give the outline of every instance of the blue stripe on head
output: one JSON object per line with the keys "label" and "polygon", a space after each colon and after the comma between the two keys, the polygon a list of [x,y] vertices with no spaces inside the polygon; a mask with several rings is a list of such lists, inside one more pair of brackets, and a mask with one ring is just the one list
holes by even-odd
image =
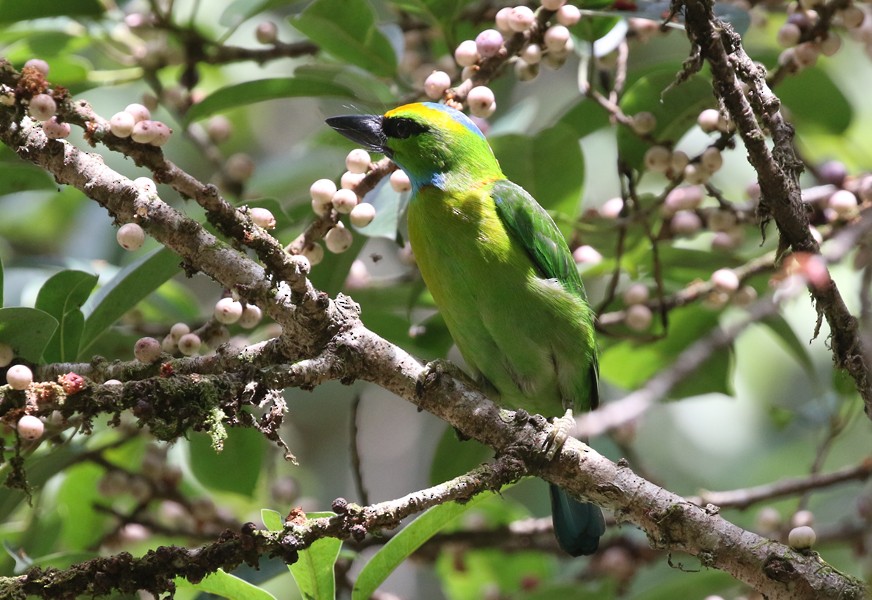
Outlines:
{"label": "blue stripe on head", "polygon": [[480,137],[484,139],[484,135],[471,119],[461,112],[444,104],[429,102],[421,103],[428,108],[441,111],[451,117],[452,119]]}

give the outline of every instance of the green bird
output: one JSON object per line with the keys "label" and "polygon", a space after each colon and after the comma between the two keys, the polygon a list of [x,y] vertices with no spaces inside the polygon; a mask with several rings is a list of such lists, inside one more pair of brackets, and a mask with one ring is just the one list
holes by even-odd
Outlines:
{"label": "green bird", "polygon": [[[393,160],[410,177],[412,192],[408,213],[409,240],[420,272],[468,366],[475,372],[487,394],[499,405],[557,418],[568,410],[591,410],[598,405],[598,365],[592,312],[568,245],[549,215],[526,190],[506,179],[483,133],[464,113],[437,103],[414,103],[381,114],[331,117],[327,123],[346,137]],[[559,545],[572,556],[593,554],[606,527],[600,507],[578,501],[553,484],[550,488],[554,529]]]}

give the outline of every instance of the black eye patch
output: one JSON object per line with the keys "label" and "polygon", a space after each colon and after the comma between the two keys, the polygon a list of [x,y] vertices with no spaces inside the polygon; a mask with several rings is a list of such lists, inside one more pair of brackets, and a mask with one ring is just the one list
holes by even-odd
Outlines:
{"label": "black eye patch", "polygon": [[398,117],[384,119],[382,127],[386,136],[390,138],[405,139],[428,131],[428,127],[410,118]]}

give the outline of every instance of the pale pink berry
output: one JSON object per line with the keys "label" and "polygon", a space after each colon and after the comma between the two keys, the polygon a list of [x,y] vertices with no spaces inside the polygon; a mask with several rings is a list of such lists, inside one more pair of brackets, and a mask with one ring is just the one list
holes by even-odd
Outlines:
{"label": "pale pink berry", "polygon": [[123,111],[113,115],[110,120],[110,131],[116,136],[122,138],[127,138],[132,134],[136,121],[135,117],[130,113]]}
{"label": "pale pink berry", "polygon": [[351,231],[344,227],[342,223],[338,221],[337,225],[328,231],[324,238],[325,245],[330,252],[335,253],[342,253],[348,250],[351,246],[353,242],[353,235]]}
{"label": "pale pink berry", "polygon": [[15,390],[24,390],[28,388],[33,381],[33,374],[30,368],[25,365],[18,364],[9,368],[6,373],[6,379],[11,388]]}
{"label": "pale pink berry", "polygon": [[688,210],[680,210],[672,217],[671,224],[671,228],[673,232],[679,235],[688,235],[698,232],[702,225],[701,219],[695,212]]}
{"label": "pale pink berry", "polygon": [[340,182],[340,186],[342,189],[351,190],[357,187],[364,178],[366,174],[362,173],[353,173],[350,171],[346,171],[341,177]]}
{"label": "pale pink berry", "polygon": [[855,29],[860,27],[863,23],[865,19],[865,12],[859,7],[855,5],[851,5],[837,12],[840,17],[844,26],[849,29]]}
{"label": "pale pink berry", "polygon": [[352,190],[343,188],[338,190],[334,195],[332,199],[332,205],[337,212],[341,214],[349,214],[358,203],[358,195]]}
{"label": "pale pink berry", "polygon": [[685,187],[678,187],[670,191],[667,195],[664,202],[664,211],[669,215],[681,210],[692,210],[698,207],[702,200],[702,192],[700,188],[695,186]]}
{"label": "pale pink berry", "polygon": [[508,19],[508,23],[511,30],[517,32],[522,32],[529,28],[535,21],[535,14],[529,7],[523,6],[517,6],[511,9]]}
{"label": "pale pink berry", "polygon": [[31,99],[29,105],[29,113],[35,120],[42,121],[47,121],[55,115],[57,110],[57,106],[55,101],[50,94],[35,94]]}
{"label": "pale pink berry", "polygon": [[324,255],[324,248],[319,243],[315,242],[301,251],[301,256],[306,258],[312,266],[316,265],[323,261]]}
{"label": "pale pink berry", "polygon": [[403,171],[398,169],[393,172],[390,177],[390,184],[393,190],[399,193],[407,192],[411,190],[411,182],[407,174]]}
{"label": "pale pink berry", "polygon": [[654,131],[657,124],[656,117],[650,112],[645,111],[638,113],[632,117],[632,127],[635,132],[641,135],[646,135]]}
{"label": "pale pink berry", "polygon": [[143,246],[145,239],[145,233],[141,226],[135,223],[127,223],[118,228],[116,235],[116,239],[119,245],[124,249],[128,251],[135,251]]}
{"label": "pale pink berry", "polygon": [[468,67],[477,63],[480,58],[475,41],[471,40],[465,40],[459,44],[454,53],[454,56],[457,64],[463,67]]}
{"label": "pale pink berry", "polygon": [[30,415],[23,415],[18,421],[16,427],[20,436],[26,440],[33,441],[41,438],[44,432],[44,423],[37,417]]}
{"label": "pale pink berry", "polygon": [[186,356],[192,356],[198,353],[202,344],[201,338],[196,333],[186,333],[179,338],[178,343],[178,348],[180,353]]}
{"label": "pale pink berry", "polygon": [[35,69],[41,73],[45,76],[47,76],[49,71],[49,64],[45,61],[41,59],[36,58],[32,58],[25,62],[24,67],[30,67]]}
{"label": "pale pink berry", "polygon": [[711,146],[704,151],[701,156],[700,161],[701,166],[706,170],[711,173],[717,172],[723,165],[723,159],[721,151],[717,147]]}
{"label": "pale pink berry", "polygon": [[161,352],[161,345],[155,338],[149,337],[145,337],[138,339],[134,346],[134,357],[141,362],[150,364],[155,362],[159,359]]}
{"label": "pale pink berry", "polygon": [[579,8],[570,4],[565,4],[559,8],[556,14],[557,22],[563,26],[570,27],[578,23],[581,18],[581,13]]}
{"label": "pale pink berry", "polygon": [[170,330],[170,334],[174,340],[178,340],[184,335],[190,332],[190,327],[186,323],[180,322],[173,325]]}
{"label": "pale pink berry", "polygon": [[502,47],[504,42],[502,34],[498,31],[494,29],[486,29],[478,34],[475,40],[477,52],[481,57],[486,58],[492,57],[497,55]]}
{"label": "pale pink berry", "polygon": [[151,144],[156,138],[158,134],[158,129],[155,125],[155,122],[150,120],[141,120],[135,124],[131,134],[131,139],[135,142],[143,144]]}
{"label": "pale pink berry", "polygon": [[225,163],[224,169],[227,177],[236,182],[244,182],[251,178],[254,172],[255,166],[254,162],[246,153],[237,153],[230,156]]}
{"label": "pale pink berry", "polygon": [[800,40],[802,33],[800,29],[796,24],[788,22],[783,25],[779,29],[777,33],[776,39],[779,45],[786,48],[795,46]]}
{"label": "pale pink berry", "polygon": [[154,132],[153,137],[149,143],[154,146],[160,147],[166,144],[169,140],[172,134],[173,130],[161,121],[151,121]]}
{"label": "pale pink berry", "polygon": [[544,9],[552,11],[556,11],[566,3],[566,0],[541,0],[541,4]]}
{"label": "pale pink berry", "polygon": [[512,10],[512,7],[504,7],[499,10],[496,14],[495,18],[495,22],[498,30],[502,32],[511,32],[511,28],[509,24],[510,15]]}
{"label": "pale pink berry", "polygon": [[711,280],[712,284],[717,290],[729,293],[736,291],[739,288],[740,282],[738,275],[732,269],[719,269],[712,273]]}
{"label": "pale pink berry", "polygon": [[599,210],[601,216],[608,219],[615,219],[619,218],[624,207],[624,200],[620,197],[614,197],[603,203]]}
{"label": "pale pink berry", "polygon": [[351,173],[358,174],[366,173],[371,163],[371,158],[368,152],[362,149],[358,148],[350,151],[345,160],[346,169]]}
{"label": "pale pink berry", "polygon": [[11,346],[7,344],[0,342],[0,368],[5,368],[11,363],[14,358],[14,352]]}
{"label": "pale pink berry", "polygon": [[213,316],[219,323],[226,324],[232,324],[237,322],[241,317],[243,310],[242,304],[230,297],[226,297],[219,300],[214,307]]}
{"label": "pale pink berry", "polygon": [[573,251],[573,257],[576,263],[592,265],[599,264],[603,258],[601,254],[596,249],[589,245],[581,245]]}
{"label": "pale pink berry", "polygon": [[711,242],[711,247],[713,251],[727,252],[735,249],[741,244],[743,236],[742,233],[742,229],[737,228],[727,231],[716,231],[713,236]]}
{"label": "pale pink berry", "polygon": [[570,33],[567,27],[560,25],[554,25],[546,30],[544,37],[544,43],[546,48],[553,52],[559,52],[565,49],[570,39]]}
{"label": "pale pink berry", "polygon": [[720,129],[722,120],[719,111],[715,109],[705,109],[698,115],[697,122],[699,126],[704,132],[709,133],[714,132]]}
{"label": "pale pink berry", "polygon": [[649,328],[653,319],[652,311],[645,304],[631,304],[625,312],[625,323],[627,327],[635,331],[643,331]]}
{"label": "pale pink berry", "polygon": [[260,308],[252,304],[247,304],[243,311],[242,315],[239,320],[239,325],[246,329],[251,329],[257,326],[260,322],[262,318],[262,312]]}
{"label": "pale pink berry", "polygon": [[312,199],[312,203],[313,211],[320,216],[328,214],[332,205],[332,196],[337,192],[337,187],[333,181],[328,179],[319,179],[312,184],[310,188],[310,195]]}
{"label": "pale pink berry", "polygon": [[445,91],[451,87],[451,77],[444,71],[435,70],[431,73],[424,82],[424,86],[425,94],[431,99],[435,100],[441,98]]}
{"label": "pale pink berry", "polygon": [[669,149],[664,146],[656,145],[650,147],[646,152],[644,156],[644,163],[646,168],[650,171],[664,173],[670,168],[672,153]]}
{"label": "pale pink berry", "polygon": [[151,114],[148,108],[141,104],[137,103],[129,104],[129,105],[123,110],[133,116],[135,121],[138,122],[146,120],[150,120]]}
{"label": "pale pink berry", "polygon": [[797,65],[801,67],[807,67],[814,66],[816,63],[820,54],[820,51],[817,45],[813,42],[804,42],[794,48],[794,59]]}
{"label": "pale pink berry", "polygon": [[361,202],[352,209],[349,215],[350,222],[356,227],[360,228],[365,227],[373,221],[376,215],[376,208],[370,203]]}
{"label": "pale pink berry", "polygon": [[276,219],[272,212],[265,208],[259,207],[249,208],[249,215],[253,223],[267,230],[275,229],[276,225]]}
{"label": "pale pink berry", "polygon": [[255,34],[257,41],[263,44],[273,44],[277,39],[278,29],[276,24],[271,21],[266,21],[259,24],[256,29]]}
{"label": "pale pink berry", "polygon": [[469,105],[470,112],[474,115],[483,118],[489,117],[496,109],[495,97],[493,92],[488,86],[477,86],[471,89],[467,97],[467,101]]}
{"label": "pale pink berry", "polygon": [[628,306],[638,304],[643,304],[647,302],[649,298],[649,291],[647,286],[641,283],[634,283],[625,290],[623,294],[623,301]]}
{"label": "pale pink berry", "polygon": [[220,144],[228,140],[232,134],[233,128],[232,124],[228,118],[222,115],[216,115],[209,119],[206,125],[206,132],[212,142],[216,144]]}
{"label": "pale pink berry", "polygon": [[71,134],[71,128],[68,122],[58,122],[56,117],[52,117],[51,119],[43,123],[43,131],[48,139],[65,139]]}

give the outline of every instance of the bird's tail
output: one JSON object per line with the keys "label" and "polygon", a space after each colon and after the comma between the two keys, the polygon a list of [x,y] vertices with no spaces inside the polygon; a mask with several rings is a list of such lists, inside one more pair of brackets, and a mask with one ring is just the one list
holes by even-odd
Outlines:
{"label": "bird's tail", "polygon": [[565,491],[553,484],[549,484],[552,508],[552,514],[553,526],[559,545],[564,551],[573,556],[589,555],[594,553],[598,548],[599,538],[605,533],[605,523],[601,509],[594,504],[581,502],[568,495]]}

